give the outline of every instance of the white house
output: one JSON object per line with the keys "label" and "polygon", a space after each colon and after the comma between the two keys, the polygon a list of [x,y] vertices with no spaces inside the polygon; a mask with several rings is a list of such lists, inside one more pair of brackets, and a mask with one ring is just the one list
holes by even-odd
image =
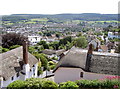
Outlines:
{"label": "white house", "polygon": [[36,77],[37,77],[37,66],[38,60],[31,54],[27,51],[27,45],[25,42],[22,48],[22,46],[17,48],[4,53],[0,54],[1,59],[0,61],[2,65],[0,65],[0,86],[1,88],[6,87],[11,83],[14,81],[19,80],[26,80],[27,78]]}
{"label": "white house", "polygon": [[28,40],[30,41],[30,44],[34,44],[32,45],[36,44],[41,41],[42,37],[43,36],[28,36]]}
{"label": "white house", "polygon": [[108,32],[108,38],[120,38],[119,32],[113,32],[115,33],[111,32]]}
{"label": "white house", "polygon": [[[57,84],[58,83],[69,81],[73,81],[83,79],[91,80],[98,79],[102,79],[106,77],[107,76],[114,76],[110,74],[101,73],[104,68],[103,69],[98,67],[100,67],[99,65],[101,64],[99,64],[102,60],[101,58],[103,58],[103,60],[104,60],[103,63],[107,65],[108,64],[104,63],[105,60],[107,60],[110,58],[106,58],[107,57],[109,56],[106,56],[105,58],[107,59],[104,59],[102,55],[107,55],[105,54],[103,53],[101,54],[97,52],[96,52],[98,55],[97,59],[96,56],[95,57],[96,59],[93,59],[93,64],[89,64],[89,59],[90,59],[88,55],[87,57],[87,50],[75,48],[72,48],[66,55],[61,58],[56,67],[53,71],[54,75],[54,80]],[[93,70],[91,69],[90,69],[92,65],[94,65],[96,66],[93,66]],[[111,68],[108,70],[112,71],[115,70]],[[101,61],[97,62],[99,58],[99,60]],[[116,65],[116,69],[118,68]],[[114,60],[117,60],[117,56],[116,59]],[[114,56],[113,58],[115,58]],[[107,62],[109,61],[105,61]],[[107,68],[109,67],[105,67]],[[101,66],[102,68],[102,65]]]}

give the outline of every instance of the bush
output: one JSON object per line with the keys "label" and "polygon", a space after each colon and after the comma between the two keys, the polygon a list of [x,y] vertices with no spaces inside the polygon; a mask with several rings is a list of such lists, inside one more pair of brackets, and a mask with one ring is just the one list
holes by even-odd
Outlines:
{"label": "bush", "polygon": [[69,81],[68,82],[60,83],[59,88],[62,89],[78,89],[79,87],[75,82]]}
{"label": "bush", "polygon": [[7,86],[7,89],[25,89],[26,86],[27,88],[27,84],[24,82],[26,81],[18,80],[16,81],[15,81],[11,83]]}
{"label": "bush", "polygon": [[58,85],[54,82],[49,80],[44,80],[46,81],[43,81],[42,89],[58,89]]}
{"label": "bush", "polygon": [[113,79],[114,77],[112,78],[113,77],[109,77],[109,79],[107,78],[106,80],[106,78],[99,80],[79,80],[75,81],[77,85],[81,88],[92,88],[103,89],[107,88],[105,89],[113,89],[115,87],[119,87],[120,89],[120,80],[119,82],[117,77],[115,77],[116,79]]}
{"label": "bush", "polygon": [[37,88],[42,89],[42,84],[43,80],[39,78],[31,78],[29,79],[28,79],[25,81],[27,86],[27,88],[34,89],[39,89]]}
{"label": "bush", "polygon": [[99,81],[97,80],[77,80],[76,83],[79,87],[88,88],[94,88],[92,87],[96,88],[99,88],[100,86]]}

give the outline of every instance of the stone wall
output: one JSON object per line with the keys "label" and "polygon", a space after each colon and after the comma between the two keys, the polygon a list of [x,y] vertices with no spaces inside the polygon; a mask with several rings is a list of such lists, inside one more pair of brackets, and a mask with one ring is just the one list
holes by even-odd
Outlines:
{"label": "stone wall", "polygon": [[120,63],[119,65],[120,61],[119,63],[120,59],[120,55],[115,53],[107,53],[93,52],[92,58],[90,60],[90,64],[89,71],[96,73],[106,74],[119,75],[120,71],[119,73],[120,67],[119,68]]}

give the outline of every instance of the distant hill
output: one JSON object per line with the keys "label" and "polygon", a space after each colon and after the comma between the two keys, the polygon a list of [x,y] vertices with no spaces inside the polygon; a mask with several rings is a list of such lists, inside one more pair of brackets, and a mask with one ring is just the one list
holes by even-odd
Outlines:
{"label": "distant hill", "polygon": [[12,21],[14,21],[12,22],[22,20],[26,20],[34,18],[56,18],[60,20],[76,20],[91,21],[103,21],[114,20],[118,20],[118,14],[105,14],[91,13],[83,13],[81,14],[57,14],[53,15],[39,14],[15,14],[3,16],[2,19],[4,21],[9,21],[7,20]]}

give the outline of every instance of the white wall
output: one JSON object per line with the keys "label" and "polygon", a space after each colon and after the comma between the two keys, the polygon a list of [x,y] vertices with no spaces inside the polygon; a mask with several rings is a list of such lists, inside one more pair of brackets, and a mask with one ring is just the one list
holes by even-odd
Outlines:
{"label": "white wall", "polygon": [[[12,76],[7,80],[6,81],[0,81],[3,82],[3,86],[2,87],[7,87],[11,83],[17,80],[26,80],[26,78],[31,78],[31,77],[35,77],[36,78],[37,77],[37,66],[38,66],[38,63],[35,64],[34,67],[31,68],[31,71],[29,71],[28,75],[23,75],[23,74],[19,73],[19,76],[17,77],[17,74],[14,75],[14,79],[12,80]],[[36,70],[33,72],[34,69]],[[28,69],[30,69],[28,68]],[[28,70],[27,71],[28,72]],[[35,75],[34,74],[35,73]],[[1,87],[1,86],[0,87]]]}
{"label": "white wall", "polygon": [[56,70],[54,79],[56,80],[53,80],[57,83],[68,81],[74,81],[80,79],[80,72],[81,72],[83,71],[78,68],[66,68],[60,67]]}
{"label": "white wall", "polygon": [[[93,80],[98,79],[102,79],[106,77],[104,76],[113,76],[115,75],[111,75],[99,74],[95,73],[85,72],[81,69],[79,68],[71,68],[63,67],[59,67],[55,72],[55,76],[54,74],[55,78],[54,76],[54,81],[57,83],[69,81],[73,81],[82,79]],[[80,77],[81,72],[83,72],[83,78]]]}
{"label": "white wall", "polygon": [[4,81],[3,82],[3,87],[7,87],[10,83],[20,79],[20,76],[17,77],[15,73],[13,80],[12,81],[12,77],[11,76],[8,80]]}

